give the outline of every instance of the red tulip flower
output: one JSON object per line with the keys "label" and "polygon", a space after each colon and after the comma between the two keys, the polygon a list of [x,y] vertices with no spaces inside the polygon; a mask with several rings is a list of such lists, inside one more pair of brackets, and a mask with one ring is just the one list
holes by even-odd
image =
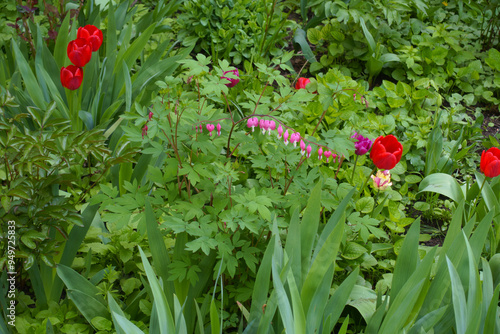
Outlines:
{"label": "red tulip flower", "polygon": [[378,137],[374,142],[370,153],[370,157],[376,166],[380,169],[385,169],[389,170],[395,167],[400,160],[402,155],[403,149],[402,144],[398,141],[396,137],[392,135]]}
{"label": "red tulip flower", "polygon": [[84,38],[78,38],[68,43],[67,52],[69,58],[72,63],[78,67],[83,67],[90,61],[92,53],[92,45],[88,43]]}
{"label": "red tulip flower", "polygon": [[297,81],[295,85],[295,89],[305,89],[306,85],[310,83],[310,79],[302,77],[300,77]]}
{"label": "red tulip flower", "polygon": [[91,46],[92,51],[97,51],[100,47],[102,45],[103,39],[103,35],[102,31],[93,25],[87,25],[84,27],[79,27],[77,33],[77,38],[82,38],[86,40],[88,44],[92,45]]}
{"label": "red tulip flower", "polygon": [[488,177],[492,178],[500,175],[500,148],[493,147],[485,151],[482,152],[480,164],[480,170]]}
{"label": "red tulip flower", "polygon": [[75,90],[79,88],[82,82],[83,78],[83,70],[79,67],[72,65],[67,66],[69,67],[63,67],[61,68],[60,77],[62,85],[67,88],[71,90]]}

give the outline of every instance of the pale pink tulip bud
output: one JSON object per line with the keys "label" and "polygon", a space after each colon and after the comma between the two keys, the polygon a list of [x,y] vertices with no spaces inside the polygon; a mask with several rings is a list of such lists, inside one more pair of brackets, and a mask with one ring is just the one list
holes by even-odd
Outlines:
{"label": "pale pink tulip bud", "polygon": [[281,139],[283,133],[283,129],[281,125],[281,123],[278,128],[278,139]]}
{"label": "pale pink tulip bud", "polygon": [[307,146],[307,157],[308,159],[311,155],[312,148],[310,144]]}
{"label": "pale pink tulip bud", "polygon": [[300,143],[301,154],[304,155],[305,151],[305,144],[303,140],[301,138]]}
{"label": "pale pink tulip bud", "polygon": [[285,145],[288,145],[288,139],[289,135],[288,130],[286,130],[283,136],[284,137],[284,141]]}
{"label": "pale pink tulip bud", "polygon": [[217,125],[217,135],[220,136],[221,134],[221,126],[219,122]]}
{"label": "pale pink tulip bud", "polygon": [[323,151],[321,146],[318,151],[318,159],[320,160],[322,159]]}

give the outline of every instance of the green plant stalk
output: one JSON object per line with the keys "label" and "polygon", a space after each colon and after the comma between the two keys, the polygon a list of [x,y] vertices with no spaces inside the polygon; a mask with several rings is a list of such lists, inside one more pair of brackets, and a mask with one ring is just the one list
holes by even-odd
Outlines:
{"label": "green plant stalk", "polygon": [[356,168],[358,159],[359,156],[357,154],[355,160],[353,170],[351,177],[351,183],[353,183],[353,180],[355,173]]}
{"label": "green plant stalk", "polygon": [[479,190],[478,194],[474,200],[474,202],[472,206],[470,207],[468,219],[469,220],[471,219],[473,214],[475,211],[476,206],[478,198],[481,196],[482,190],[486,182],[487,177],[485,175],[485,177],[481,186]]}
{"label": "green plant stalk", "polygon": [[272,21],[272,17],[274,14],[275,7],[277,2],[277,0],[273,0],[273,5],[270,13],[268,12],[267,11],[267,7],[266,10],[267,14],[266,27],[264,31],[263,32],[260,48],[259,53],[261,57],[264,46],[265,38],[267,35],[268,30],[271,22]]}
{"label": "green plant stalk", "polygon": [[363,185],[360,191],[360,194],[363,194],[365,188],[368,182],[371,177],[371,176],[377,169],[377,167],[375,166],[368,176]]}
{"label": "green plant stalk", "polygon": [[370,215],[373,219],[373,214],[377,205],[377,201],[380,193],[380,189],[378,189],[374,199],[374,204],[373,209]]}

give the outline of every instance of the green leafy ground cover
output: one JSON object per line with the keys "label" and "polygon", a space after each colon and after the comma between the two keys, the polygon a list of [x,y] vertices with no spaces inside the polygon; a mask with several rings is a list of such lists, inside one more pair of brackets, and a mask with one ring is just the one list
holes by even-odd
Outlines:
{"label": "green leafy ground cover", "polygon": [[[0,331],[5,333],[499,333],[500,156],[482,157],[482,151],[499,149],[500,51],[499,1],[268,1],[131,1],[10,1],[0,4],[0,171],[1,258]],[[83,76],[73,91],[60,73],[76,56],[68,56],[68,46],[88,24],[103,31],[102,44],[82,67]],[[16,272],[15,327],[11,325],[8,273],[13,262]],[[360,151],[359,135],[370,141],[380,138],[364,151]],[[11,234],[15,236],[15,249],[8,248]],[[15,221],[15,233],[10,232],[8,221]]]}

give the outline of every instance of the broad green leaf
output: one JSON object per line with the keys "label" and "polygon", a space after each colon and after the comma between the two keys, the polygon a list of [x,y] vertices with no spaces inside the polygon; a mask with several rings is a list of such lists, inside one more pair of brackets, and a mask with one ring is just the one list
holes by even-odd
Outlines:
{"label": "broad green leaf", "polygon": [[307,41],[306,34],[305,30],[298,28],[300,29],[296,29],[293,40],[293,42],[299,44],[303,53],[305,57],[310,63],[314,63],[317,62],[313,53]]}
{"label": "broad green leaf", "polygon": [[467,317],[466,302],[464,290],[458,273],[455,268],[452,262],[448,258],[446,259],[447,263],[452,287],[452,297],[453,305],[455,316],[455,321],[458,334],[459,333],[465,334],[467,325]]}
{"label": "broad green leaf", "polygon": [[139,328],[126,318],[123,316],[115,312],[113,312],[113,319],[115,323],[115,328],[119,328],[124,332],[128,334],[144,334],[144,332],[139,329]]}
{"label": "broad green leaf", "polygon": [[153,260],[153,264],[158,274],[162,279],[166,297],[169,305],[173,305],[173,299],[174,287],[173,282],[168,280],[168,267],[171,262],[168,252],[165,246],[164,240],[161,232],[158,228],[157,220],[150,203],[149,199],[145,197],[145,206],[146,226],[150,250]]}
{"label": "broad green leaf", "polygon": [[420,220],[417,219],[410,228],[405,238],[395,265],[392,283],[391,294],[391,306],[400,290],[406,283],[417,267],[419,262],[418,245],[420,226]]}
{"label": "broad green leaf", "polygon": [[116,318],[115,315],[116,314],[125,318],[125,314],[119,306],[115,300],[110,292],[108,292],[108,303],[109,309],[111,313],[114,325],[117,332],[117,334],[125,334],[129,333],[129,332],[122,328]]}
{"label": "broad green leaf", "polygon": [[[82,211],[82,219],[83,227],[76,227],[72,228],[67,241],[64,248],[63,254],[60,260],[59,264],[61,265],[70,266],[73,262],[78,250],[84,239],[96,215],[99,205],[89,205]],[[53,286],[51,292],[51,300],[59,300],[62,292],[63,287],[63,283],[59,276],[54,279]]]}
{"label": "broad green leaf", "polygon": [[448,197],[458,203],[464,199],[464,194],[458,183],[455,178],[450,175],[441,173],[437,173],[426,176],[419,185],[419,192],[432,192],[440,194]]}
{"label": "broad green leaf", "polygon": [[358,277],[359,273],[359,267],[357,267],[340,285],[335,291],[332,296],[329,300],[325,308],[324,314],[329,315],[331,327],[327,328],[329,333],[331,333],[341,314],[344,309]]}
{"label": "broad green leaf", "polygon": [[316,237],[320,218],[321,200],[321,189],[322,183],[320,180],[312,191],[302,218],[300,234],[301,248],[302,277],[306,277],[310,266],[311,252],[313,248],[313,243]]}
{"label": "broad green leaf", "polygon": [[306,329],[306,320],[302,303],[298,289],[292,271],[290,270],[287,276],[287,280],[290,292],[292,302],[292,306],[294,318],[294,329],[296,333],[305,333]]}
{"label": "broad green leaf", "polygon": [[154,299],[154,303],[158,316],[160,328],[160,334],[174,333],[175,329],[175,325],[167,300],[159,282],[141,247],[139,245],[139,250],[145,271],[150,285]]}
{"label": "broad green leaf", "polygon": [[[105,301],[100,294],[100,290],[93,284],[88,280],[71,268],[61,264],[57,265],[57,273],[62,280],[65,284],[68,290],[72,290],[80,292],[93,298],[104,306],[106,305]],[[108,312],[104,312],[105,315]]]}
{"label": "broad green leaf", "polygon": [[67,55],[67,48],[69,41],[69,34],[64,32],[70,31],[69,25],[70,19],[70,13],[68,12],[59,28],[59,32],[57,35],[56,41],[54,49],[54,57],[57,64],[60,68],[64,66]]}
{"label": "broad green leaf", "polygon": [[217,310],[214,299],[212,299],[210,306],[210,313],[211,329],[211,333],[213,334],[217,334],[222,333],[220,326],[218,313]]}
{"label": "broad green leaf", "polygon": [[262,261],[256,276],[255,281],[255,286],[260,287],[257,289],[253,289],[252,296],[252,302],[250,312],[249,329],[257,329],[262,315],[262,309],[266,303],[267,298],[269,290],[269,284],[271,276],[272,264],[272,259],[274,251],[275,237],[273,236],[270,241],[267,247]]}
{"label": "broad green leaf", "polygon": [[334,264],[342,239],[344,231],[344,223],[338,222],[328,237],[319,251],[312,264],[310,270],[307,271],[307,275],[304,281],[301,293],[302,300],[305,312],[308,312],[310,303],[324,276],[327,272],[330,265]]}
{"label": "broad green leaf", "polygon": [[16,42],[12,39],[11,44],[13,52],[17,65],[19,71],[22,77],[28,93],[31,98],[37,107],[41,109],[41,110],[45,110],[46,104],[44,99],[43,94],[37,80],[24,56],[18,47]]}
{"label": "broad green leaf", "polygon": [[363,17],[360,17],[359,19],[363,32],[368,43],[369,48],[371,53],[375,52],[376,48],[376,44],[374,40],[372,35],[367,28],[364,20]]}
{"label": "broad green leaf", "polygon": [[373,197],[363,197],[356,201],[356,210],[363,213],[371,213],[373,210],[375,202],[374,201]]}
{"label": "broad green leaf", "polygon": [[[272,266],[272,278],[275,291],[276,291],[279,310],[283,323],[284,327],[287,329],[287,333],[295,334],[294,323],[292,311],[288,297],[283,285],[277,265],[278,260],[273,255]],[[284,267],[282,273],[284,273],[286,278],[287,271],[290,269],[288,265]]]}
{"label": "broad green leaf", "polygon": [[368,252],[368,250],[364,247],[355,242],[348,242],[345,247],[341,255],[345,258],[349,260],[353,260],[356,259],[360,257],[364,254]]}
{"label": "broad green leaf", "polygon": [[67,294],[70,300],[76,305],[78,309],[84,316],[89,323],[96,317],[106,315],[108,318],[110,315],[106,306],[103,305],[99,299],[95,297],[78,290],[74,290],[68,289]]}

